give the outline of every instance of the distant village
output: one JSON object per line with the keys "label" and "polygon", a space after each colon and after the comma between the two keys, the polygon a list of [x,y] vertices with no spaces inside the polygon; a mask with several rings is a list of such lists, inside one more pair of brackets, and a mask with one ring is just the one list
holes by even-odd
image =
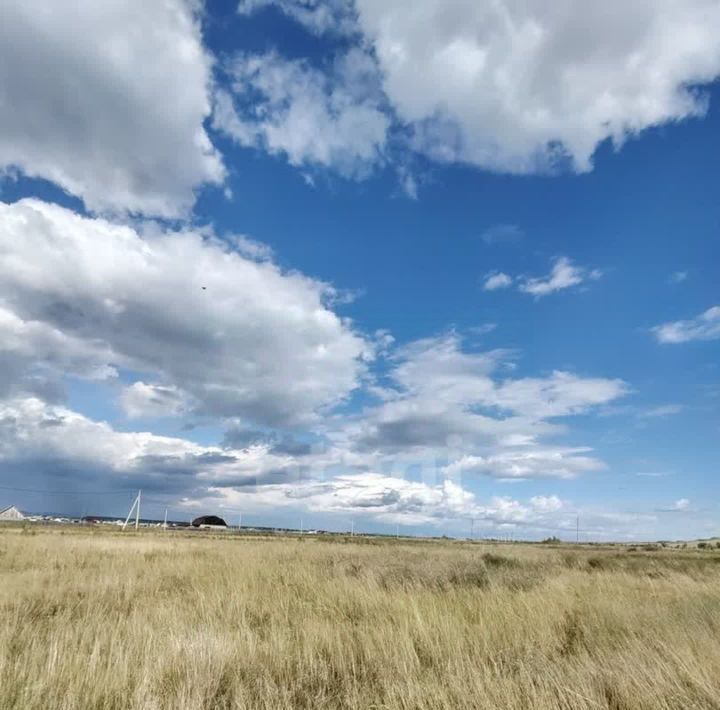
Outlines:
{"label": "distant village", "polygon": [[[257,526],[229,526],[224,519],[214,515],[198,516],[190,522],[186,521],[161,520],[153,519],[138,519],[138,527],[151,528],[186,529],[229,531],[241,529],[246,532],[276,533],[280,534],[300,532],[307,535],[327,534],[326,531],[312,529],[300,530],[292,528]],[[126,519],[121,517],[88,515],[84,516],[71,516],[58,514],[30,513],[24,512],[15,506],[11,505],[0,510],[0,522],[17,522],[78,525],[100,525],[122,527],[126,524]],[[136,526],[133,518],[132,525]]]}

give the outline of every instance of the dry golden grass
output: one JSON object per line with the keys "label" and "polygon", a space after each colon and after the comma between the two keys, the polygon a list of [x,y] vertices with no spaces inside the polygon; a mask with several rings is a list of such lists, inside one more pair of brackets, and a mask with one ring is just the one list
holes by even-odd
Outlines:
{"label": "dry golden grass", "polygon": [[35,534],[0,528],[0,703],[3,708],[67,710],[71,709],[340,708],[506,709],[557,708],[665,709],[720,708],[720,554],[712,551],[652,551],[484,544],[338,541],[225,537],[44,530]]}

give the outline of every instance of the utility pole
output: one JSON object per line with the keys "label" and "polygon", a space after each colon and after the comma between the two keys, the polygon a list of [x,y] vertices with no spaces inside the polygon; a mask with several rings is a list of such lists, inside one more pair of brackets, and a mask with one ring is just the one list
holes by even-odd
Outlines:
{"label": "utility pole", "polygon": [[579,512],[576,516],[576,544],[579,544]]}
{"label": "utility pole", "polygon": [[132,504],[122,528],[123,532],[125,530],[134,511],[136,515],[135,524],[136,531],[139,527],[140,506],[141,498],[141,491],[138,491],[138,495],[134,500]]}

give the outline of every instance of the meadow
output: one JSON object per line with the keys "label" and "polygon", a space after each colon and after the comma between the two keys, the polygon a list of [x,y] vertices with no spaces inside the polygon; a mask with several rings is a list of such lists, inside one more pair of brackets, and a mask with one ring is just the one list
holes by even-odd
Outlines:
{"label": "meadow", "polygon": [[103,530],[6,527],[0,529],[0,707],[22,710],[309,709],[584,709],[639,710],[720,708],[720,550],[475,543],[347,538],[268,538],[145,531],[122,533]]}

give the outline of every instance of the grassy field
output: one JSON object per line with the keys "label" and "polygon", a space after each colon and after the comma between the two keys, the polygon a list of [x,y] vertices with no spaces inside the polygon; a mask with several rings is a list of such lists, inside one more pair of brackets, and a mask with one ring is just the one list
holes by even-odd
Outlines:
{"label": "grassy field", "polygon": [[420,708],[431,710],[474,708],[528,709],[560,708],[661,709],[720,708],[720,550],[663,550],[438,542],[238,538],[154,532],[129,533],[5,527],[0,530],[0,707],[28,710],[263,708]]}

